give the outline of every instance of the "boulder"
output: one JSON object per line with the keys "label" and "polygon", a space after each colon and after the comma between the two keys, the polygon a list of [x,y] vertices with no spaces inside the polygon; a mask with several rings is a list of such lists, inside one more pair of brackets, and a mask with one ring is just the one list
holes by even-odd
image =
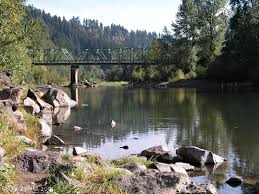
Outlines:
{"label": "boulder", "polygon": [[23,114],[23,113],[18,110],[17,110],[13,112],[8,112],[7,119],[8,123],[14,127],[15,127],[16,130],[19,131],[19,132],[24,130],[25,128],[26,130],[26,125],[25,120]]}
{"label": "boulder", "polygon": [[133,173],[138,172],[144,170],[148,169],[147,168],[144,164],[130,163],[122,165],[121,164],[120,168],[123,168],[128,170]]}
{"label": "boulder", "polygon": [[185,176],[189,176],[188,175],[185,169],[179,166],[177,166],[173,164],[157,163],[154,164],[155,169],[157,169],[161,172],[173,172],[185,175]]}
{"label": "boulder", "polygon": [[201,165],[207,165],[220,164],[224,162],[225,160],[224,158],[215,154],[214,154],[210,151],[193,146],[185,146],[178,149],[177,149],[176,153],[182,157],[185,162],[190,163]]}
{"label": "boulder", "polygon": [[37,143],[33,140],[32,140],[29,138],[25,136],[19,135],[20,136],[16,136],[15,139],[20,142],[22,142],[30,146],[35,146]]}
{"label": "boulder", "polygon": [[46,101],[46,102],[50,104],[54,107],[73,107],[77,105],[77,102],[74,101],[70,99],[70,97],[63,91],[59,89],[55,88],[51,88],[47,93],[42,96],[42,99]]}
{"label": "boulder", "polygon": [[47,109],[51,110],[53,109],[52,105],[51,105],[44,101],[39,97],[38,96],[33,90],[29,89],[27,95],[27,97],[31,98],[40,108],[40,110]]}
{"label": "boulder", "polygon": [[20,100],[20,98],[22,94],[21,88],[17,87],[13,87],[9,88],[4,88],[4,89],[0,91],[0,100],[6,100],[11,99],[14,103],[19,104]]}
{"label": "boulder", "polygon": [[8,100],[0,100],[0,110],[3,109],[7,109],[11,110],[13,105],[14,105],[14,102],[10,99],[6,99]]}
{"label": "boulder", "polygon": [[217,194],[217,190],[214,185],[210,184],[199,184],[191,183],[191,184],[187,186],[186,191],[182,193],[191,194]]}
{"label": "boulder", "polygon": [[1,146],[0,148],[0,159],[4,157],[6,152],[5,151]]}
{"label": "boulder", "polygon": [[48,138],[47,138],[43,141],[44,145],[64,145],[64,141],[62,139],[55,135],[52,136]]}
{"label": "boulder", "polygon": [[24,106],[26,111],[32,114],[32,115],[40,113],[40,107],[36,102],[31,99],[32,98],[27,97],[24,101]]}
{"label": "boulder", "polygon": [[55,123],[64,123],[69,117],[71,113],[71,111],[70,107],[55,107],[54,112],[53,119]]}
{"label": "boulder", "polygon": [[182,161],[182,158],[173,153],[169,151],[168,147],[161,145],[159,146],[152,147],[142,151],[139,155],[140,156],[144,156],[148,158],[152,158],[155,159],[160,162],[167,163],[174,163]]}
{"label": "boulder", "polygon": [[21,155],[17,156],[14,163],[15,165],[17,170],[24,172],[28,172],[40,174],[43,173],[49,173],[49,172],[54,170],[59,171],[68,170],[72,168],[71,164],[62,163],[61,157],[59,153],[55,152],[34,151],[33,151],[27,151],[27,152]]}
{"label": "boulder", "polygon": [[187,163],[178,162],[176,163],[175,164],[175,165],[183,168],[188,172],[190,171],[194,171],[195,167]]}
{"label": "boulder", "polygon": [[41,136],[44,137],[51,137],[52,133],[52,129],[50,127],[47,123],[45,119],[39,119],[39,122],[41,126]]}
{"label": "boulder", "polygon": [[235,176],[230,178],[226,181],[227,184],[233,187],[238,187],[239,186],[243,183],[243,179],[241,177]]}
{"label": "boulder", "polygon": [[148,169],[143,171],[137,172],[131,175],[125,175],[117,179],[115,182],[124,192],[129,193],[146,193],[150,194],[165,193],[172,193],[181,192],[185,190],[186,186],[190,184],[190,180],[188,176],[183,176],[182,174],[167,172],[159,172],[156,170],[152,169]]}
{"label": "boulder", "polygon": [[73,150],[73,155],[75,156],[79,155],[83,155],[87,153],[87,150],[83,149],[85,148],[79,147],[74,147]]}

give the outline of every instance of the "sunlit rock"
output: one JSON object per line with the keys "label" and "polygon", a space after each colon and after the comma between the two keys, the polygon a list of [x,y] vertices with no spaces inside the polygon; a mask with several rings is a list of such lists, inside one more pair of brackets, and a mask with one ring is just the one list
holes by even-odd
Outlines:
{"label": "sunlit rock", "polygon": [[87,152],[88,151],[81,147],[74,147],[73,150],[73,154],[74,156],[86,154]]}
{"label": "sunlit rock", "polygon": [[201,165],[207,165],[220,164],[224,162],[225,160],[224,158],[215,154],[214,154],[210,151],[193,146],[185,146],[178,149],[177,149],[176,153],[182,157],[185,162],[198,164]]}

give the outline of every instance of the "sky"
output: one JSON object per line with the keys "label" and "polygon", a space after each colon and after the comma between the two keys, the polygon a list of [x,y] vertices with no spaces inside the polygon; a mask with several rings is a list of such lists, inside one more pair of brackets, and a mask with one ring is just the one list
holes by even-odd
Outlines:
{"label": "sky", "polygon": [[78,16],[81,20],[84,18],[93,19],[97,19],[105,25],[116,24],[122,25],[129,30],[146,30],[150,32],[154,31],[158,33],[163,31],[164,26],[167,26],[170,30],[171,22],[175,19],[176,13],[181,2],[181,0],[27,0],[27,4],[33,5],[35,7],[44,10],[52,15],[57,15],[63,17],[63,16],[67,19]]}

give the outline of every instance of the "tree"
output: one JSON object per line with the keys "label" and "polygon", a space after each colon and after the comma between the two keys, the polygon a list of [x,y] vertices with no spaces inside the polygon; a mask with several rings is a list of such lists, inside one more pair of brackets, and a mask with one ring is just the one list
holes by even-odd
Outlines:
{"label": "tree", "polygon": [[12,78],[16,81],[24,80],[29,73],[30,69],[30,59],[27,55],[28,51],[26,47],[27,47],[28,39],[27,39],[29,32],[32,23],[27,23],[23,20],[26,13],[24,2],[23,0],[2,0],[0,3],[0,67],[1,67],[0,71],[10,71],[12,75]]}
{"label": "tree", "polygon": [[199,32],[199,47],[201,48],[199,52],[200,62],[203,66],[207,67],[216,57],[220,55],[222,50],[224,46],[225,36],[227,29],[227,20],[228,18],[226,12],[227,0],[195,0],[198,10],[198,17],[197,15],[199,29],[198,34]]}
{"label": "tree", "polygon": [[181,69],[186,73],[192,72],[196,71],[197,61],[198,61],[197,52],[197,46],[198,30],[199,30],[197,25],[198,19],[197,17],[198,11],[197,5],[192,1],[194,0],[182,0],[182,4],[180,5],[179,10],[177,14],[177,18],[175,23],[172,24],[173,29],[174,33],[174,37],[176,40],[174,44],[174,46],[179,49],[175,49],[175,60],[179,69]]}

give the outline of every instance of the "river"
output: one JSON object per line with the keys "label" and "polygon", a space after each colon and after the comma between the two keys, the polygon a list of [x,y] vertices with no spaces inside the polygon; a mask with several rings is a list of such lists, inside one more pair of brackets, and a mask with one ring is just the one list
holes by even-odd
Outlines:
{"label": "river", "polygon": [[[199,91],[192,89],[131,89],[120,87],[100,87],[93,89],[82,89],[72,92],[73,98],[77,97],[79,103],[78,107],[72,109],[68,118],[63,125],[54,128],[54,134],[61,136],[67,145],[64,150],[65,153],[71,153],[74,145],[82,146],[91,152],[108,159],[116,159],[133,154],[139,153],[144,149],[161,144],[168,145],[170,149],[174,150],[183,145],[193,145],[211,150],[215,153],[225,157],[228,161],[224,164],[213,170],[206,169],[198,173],[193,174],[193,180],[197,182],[206,182],[214,184],[217,188],[219,193],[246,193],[247,184],[233,188],[224,183],[231,175],[238,175],[244,178],[246,183],[250,183],[254,184],[255,180],[259,178],[259,102],[259,93],[253,92],[248,92],[244,93],[240,92],[209,92]],[[74,131],[72,126],[79,126],[84,128],[80,131]],[[112,119],[118,124],[112,129],[110,125]],[[128,150],[121,149],[120,147],[125,145],[130,146]]]}

